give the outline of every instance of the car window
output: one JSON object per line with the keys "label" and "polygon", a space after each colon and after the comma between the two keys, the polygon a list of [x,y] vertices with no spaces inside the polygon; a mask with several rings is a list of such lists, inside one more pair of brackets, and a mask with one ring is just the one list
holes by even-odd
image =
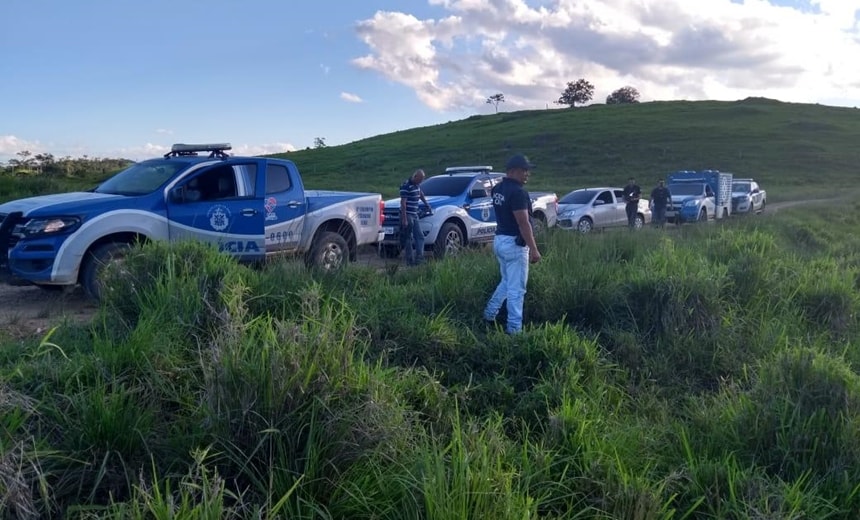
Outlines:
{"label": "car window", "polygon": [[99,193],[123,195],[143,195],[153,192],[169,180],[180,170],[187,167],[187,163],[163,159],[156,159],[135,164],[124,170],[107,180],[96,188],[95,192]]}
{"label": "car window", "polygon": [[441,175],[428,178],[419,185],[425,196],[447,196],[451,197],[461,195],[472,181],[474,177],[470,176]]}
{"label": "car window", "polygon": [[694,183],[680,183],[669,185],[669,189],[673,196],[680,196],[701,195],[703,190],[702,184]]}
{"label": "car window", "polygon": [[288,169],[284,165],[274,164],[268,164],[266,171],[266,195],[285,192],[290,189],[291,185]]}
{"label": "car window", "polygon": [[617,201],[621,203],[624,199],[624,193],[622,189],[617,189],[613,191],[613,192]]}
{"label": "car window", "polygon": [[221,165],[203,170],[192,177],[184,184],[186,200],[192,202],[221,200],[234,198],[238,197],[238,191],[236,179],[236,174],[232,166],[228,165]]}
{"label": "car window", "polygon": [[586,204],[590,203],[595,194],[595,190],[575,190],[563,196],[558,202],[560,204]]}
{"label": "car window", "polygon": [[607,204],[611,204],[615,202],[614,201],[611,191],[604,191],[600,193],[596,199],[596,201],[598,200],[602,201]]}

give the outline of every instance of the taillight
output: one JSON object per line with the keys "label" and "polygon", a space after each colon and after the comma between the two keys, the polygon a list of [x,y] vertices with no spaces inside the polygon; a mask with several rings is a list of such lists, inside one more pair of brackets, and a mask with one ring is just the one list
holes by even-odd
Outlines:
{"label": "taillight", "polygon": [[382,226],[384,222],[384,212],[383,214],[384,208],[384,201],[380,200],[379,205],[379,225]]}

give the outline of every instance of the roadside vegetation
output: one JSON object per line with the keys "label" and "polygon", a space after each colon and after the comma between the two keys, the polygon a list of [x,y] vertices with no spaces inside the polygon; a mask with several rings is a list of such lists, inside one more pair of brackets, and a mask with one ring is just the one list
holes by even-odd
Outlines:
{"label": "roadside vegetation", "polygon": [[[799,205],[770,216],[753,216],[712,224],[578,235],[553,229],[541,238],[544,258],[530,273],[525,334],[513,337],[482,323],[480,311],[497,280],[496,260],[483,248],[418,268],[351,266],[333,275],[308,270],[299,262],[281,261],[250,269],[197,244],[148,244],[111,270],[100,310],[91,324],[62,323],[38,339],[0,339],[0,518],[171,519],[231,518],[509,519],[853,519],[860,508],[860,354],[856,338],[860,329],[860,204],[848,199],[837,204]],[[309,187],[377,191],[392,197],[402,177],[418,166],[433,174],[452,164],[501,164],[512,151],[525,151],[538,165],[531,188],[564,192],[584,186],[619,184],[633,173],[643,186],[670,170],[712,168],[753,176],[768,190],[769,201],[840,196],[856,170],[860,124],[856,110],[751,99],[735,103],[695,102],[623,104],[550,111],[504,113],[285,155],[301,167]],[[92,186],[109,172],[23,172],[6,169],[0,177],[0,200]]]}
{"label": "roadside vegetation", "polygon": [[7,342],[0,351],[0,508],[8,518],[512,518],[632,518],[855,518],[860,506],[860,377],[857,373],[858,273],[860,205],[791,208],[771,217],[749,217],[720,224],[581,235],[555,231],[544,236],[545,259],[532,270],[526,305],[527,332],[513,338],[480,322],[481,309],[496,280],[495,260],[485,249],[413,269],[352,266],[334,275],[307,271],[299,262],[277,262],[254,270],[196,244],[153,244],[134,252],[112,277],[100,312],[91,325],[62,324],[40,340]]}

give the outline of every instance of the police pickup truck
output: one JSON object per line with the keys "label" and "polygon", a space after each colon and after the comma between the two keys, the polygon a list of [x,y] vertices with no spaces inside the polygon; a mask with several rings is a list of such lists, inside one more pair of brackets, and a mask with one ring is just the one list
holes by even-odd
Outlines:
{"label": "police pickup truck", "polygon": [[48,289],[81,284],[88,295],[99,298],[99,274],[104,265],[121,257],[134,242],[150,240],[196,240],[211,244],[245,262],[255,262],[275,254],[302,254],[307,264],[331,271],[356,256],[356,247],[381,241],[382,194],[305,190],[299,171],[292,161],[282,159],[230,156],[230,144],[175,145],[165,156],[133,164],[90,191],[38,196],[0,204],[0,263],[9,282],[34,284]]}
{"label": "police pickup truck", "polygon": [[[420,185],[432,209],[431,213],[423,206],[419,208],[419,224],[425,237],[425,249],[431,250],[436,258],[455,255],[466,245],[491,242],[495,236],[496,219],[491,197],[491,188],[500,182],[504,174],[492,171],[492,166],[460,166],[446,168],[446,173],[427,178]],[[383,257],[396,258],[401,253],[400,236],[400,198],[385,200],[383,225],[384,237],[380,251]],[[531,195],[533,210],[532,220],[536,234],[556,224],[558,199],[555,193],[538,192]]]}

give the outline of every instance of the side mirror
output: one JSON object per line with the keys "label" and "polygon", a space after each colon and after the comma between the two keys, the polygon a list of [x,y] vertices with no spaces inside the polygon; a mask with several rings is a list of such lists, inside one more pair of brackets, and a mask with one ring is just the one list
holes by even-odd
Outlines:
{"label": "side mirror", "polygon": [[594,201],[593,206],[595,206],[604,205],[605,203],[606,202],[601,199],[598,199]]}

